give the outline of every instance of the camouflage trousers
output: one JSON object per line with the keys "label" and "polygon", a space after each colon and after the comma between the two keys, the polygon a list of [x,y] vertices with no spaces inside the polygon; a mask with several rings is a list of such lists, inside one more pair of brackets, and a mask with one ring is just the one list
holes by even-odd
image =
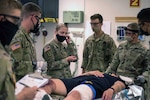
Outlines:
{"label": "camouflage trousers", "polygon": [[144,86],[144,88],[145,100],[149,100],[150,98],[150,84],[148,83],[147,82]]}
{"label": "camouflage trousers", "polygon": [[51,98],[52,96],[53,100],[64,100],[65,97],[63,96],[52,94],[51,93]]}

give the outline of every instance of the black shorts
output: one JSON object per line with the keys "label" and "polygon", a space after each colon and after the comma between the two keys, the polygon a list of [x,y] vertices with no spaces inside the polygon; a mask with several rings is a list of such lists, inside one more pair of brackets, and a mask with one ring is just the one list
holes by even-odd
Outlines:
{"label": "black shorts", "polygon": [[87,84],[88,84],[92,85],[96,92],[96,97],[94,98],[101,98],[104,91],[111,87],[115,82],[119,80],[123,82],[124,84],[124,81],[117,77],[112,76],[107,74],[104,74],[104,77],[97,77],[93,75],[87,76],[79,76],[74,78],[68,79],[61,79],[65,85],[67,90],[67,93],[69,93],[72,89],[78,85],[82,84],[85,84],[82,82],[88,81],[88,83],[84,83]]}

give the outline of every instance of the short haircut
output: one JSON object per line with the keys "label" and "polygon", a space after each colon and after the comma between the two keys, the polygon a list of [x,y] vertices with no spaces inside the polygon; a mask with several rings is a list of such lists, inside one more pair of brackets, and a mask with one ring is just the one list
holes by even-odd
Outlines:
{"label": "short haircut", "polygon": [[99,19],[100,23],[104,22],[103,21],[103,19],[102,15],[98,14],[95,14],[91,16],[90,19],[92,20]]}
{"label": "short haircut", "polygon": [[21,17],[27,17],[31,15],[36,15],[38,13],[42,13],[41,8],[36,4],[32,2],[27,2],[29,3],[25,3],[23,6],[22,10]]}
{"label": "short haircut", "polygon": [[68,28],[67,24],[59,23],[61,24],[57,24],[56,29],[56,31],[60,30],[60,28],[64,27]]}
{"label": "short haircut", "polygon": [[138,20],[142,22],[150,22],[150,8],[145,8],[141,10],[137,15]]}
{"label": "short haircut", "polygon": [[0,0],[0,14],[4,14],[8,15],[13,11],[11,10],[17,9],[21,10],[22,8],[22,6],[21,2],[20,2],[16,0]]}

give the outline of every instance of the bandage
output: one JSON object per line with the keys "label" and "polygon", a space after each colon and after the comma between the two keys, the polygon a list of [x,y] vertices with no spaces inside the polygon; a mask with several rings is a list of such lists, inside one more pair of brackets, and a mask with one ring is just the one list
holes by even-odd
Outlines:
{"label": "bandage", "polygon": [[87,85],[86,84],[82,84],[80,85],[79,85],[72,89],[68,94],[68,95],[73,91],[78,91],[80,94],[82,100],[92,100],[93,98],[93,92],[91,88]]}

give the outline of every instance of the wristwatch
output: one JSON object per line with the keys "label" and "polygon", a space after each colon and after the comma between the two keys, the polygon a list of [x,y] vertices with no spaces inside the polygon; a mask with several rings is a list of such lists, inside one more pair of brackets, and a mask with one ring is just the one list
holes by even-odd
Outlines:
{"label": "wristwatch", "polygon": [[115,89],[113,87],[109,88],[113,90],[113,95],[115,93]]}

